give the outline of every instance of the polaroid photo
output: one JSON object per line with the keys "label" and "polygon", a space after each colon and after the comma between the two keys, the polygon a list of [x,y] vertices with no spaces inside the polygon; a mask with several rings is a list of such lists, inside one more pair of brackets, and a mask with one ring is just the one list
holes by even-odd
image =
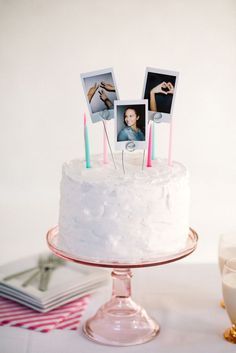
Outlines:
{"label": "polaroid photo", "polygon": [[114,73],[112,68],[105,69],[81,74],[81,78],[84,91],[86,99],[92,122],[95,123],[101,121],[102,119],[109,120],[114,118],[114,101],[119,99],[119,96],[114,76]]}
{"label": "polaroid photo", "polygon": [[153,120],[155,122],[164,122],[169,123],[172,117],[174,102],[176,91],[179,73],[177,72],[159,69],[149,68],[148,66],[145,73],[144,85],[142,98],[148,100],[149,120]]}
{"label": "polaroid photo", "polygon": [[114,102],[115,129],[115,146],[116,150],[124,150],[133,151],[137,149],[145,149],[147,146],[148,124],[148,100],[118,100]]}

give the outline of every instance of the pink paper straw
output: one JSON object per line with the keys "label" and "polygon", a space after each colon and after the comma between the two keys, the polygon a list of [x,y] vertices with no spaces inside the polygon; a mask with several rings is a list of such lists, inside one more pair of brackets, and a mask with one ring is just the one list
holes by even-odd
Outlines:
{"label": "pink paper straw", "polygon": [[108,164],[108,153],[107,138],[105,129],[107,126],[107,121],[104,120],[104,123],[105,127],[104,125],[103,136],[103,162],[104,164]]}
{"label": "pink paper straw", "polygon": [[147,166],[148,167],[152,167],[152,123],[150,122],[149,132],[148,147],[147,163],[146,167]]}
{"label": "pink paper straw", "polygon": [[173,134],[173,128],[172,117],[171,119],[169,131],[169,143],[168,158],[168,165],[171,166],[172,166],[172,144],[173,140],[172,142],[173,138],[172,136]]}
{"label": "pink paper straw", "polygon": [[158,124],[154,123],[153,122],[152,131],[152,160],[155,160],[156,158],[156,146],[157,142],[156,133],[157,126],[156,125]]}

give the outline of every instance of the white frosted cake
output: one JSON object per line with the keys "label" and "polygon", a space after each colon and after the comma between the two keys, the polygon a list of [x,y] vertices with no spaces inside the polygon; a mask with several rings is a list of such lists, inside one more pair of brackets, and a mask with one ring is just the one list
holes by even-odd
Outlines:
{"label": "white frosted cake", "polygon": [[116,156],[117,171],[112,162],[104,166],[101,156],[92,157],[92,168],[86,169],[84,161],[80,160],[73,160],[63,165],[61,188],[59,220],[58,247],[79,257],[119,261],[141,261],[176,252],[185,247],[189,229],[188,219],[189,209],[189,195],[188,172],[182,164],[175,162],[169,167],[166,160],[154,160],[151,168],[142,167],[142,153],[125,153],[125,175],[123,172],[120,154]]}

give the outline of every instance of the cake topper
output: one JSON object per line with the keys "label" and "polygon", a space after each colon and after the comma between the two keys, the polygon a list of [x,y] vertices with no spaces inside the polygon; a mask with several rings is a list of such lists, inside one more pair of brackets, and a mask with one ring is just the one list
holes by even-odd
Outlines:
{"label": "cake topper", "polygon": [[[122,166],[123,172],[125,175],[125,170],[124,155],[124,150],[122,150]],[[144,169],[145,155],[145,148],[143,151],[142,166],[142,170]],[[132,152],[134,151],[133,149]],[[132,143],[131,141],[130,143]]]}
{"label": "cake topper", "polygon": [[175,96],[178,77],[178,72],[166,70],[150,68],[148,66],[145,73],[144,84],[142,98],[148,100],[149,119],[157,123],[165,122],[170,123],[172,118],[174,101]]}
{"label": "cake topper", "polygon": [[[102,120],[104,129],[104,139],[106,139],[108,143],[112,158],[115,169],[117,169],[114,157],[110,143],[107,131],[106,125],[106,121],[104,120]],[[105,162],[105,154],[107,155],[107,150],[105,153],[106,146],[105,140],[104,142],[104,164]]]}
{"label": "cake topper", "polygon": [[114,73],[112,67],[107,69],[99,70],[81,74],[81,78],[84,91],[88,107],[92,122],[95,123],[99,122],[102,120],[110,120],[114,118],[114,101],[120,98],[119,96],[115,81]]}
{"label": "cake topper", "polygon": [[[122,150],[122,168],[125,175],[124,151],[133,152],[138,149],[143,149],[144,153],[142,154],[145,155],[145,149],[147,145],[147,131],[148,109],[148,104],[147,100],[118,101],[118,100],[114,102],[115,129],[115,146],[117,150]],[[142,168],[143,170],[144,164],[144,157],[143,156]]]}
{"label": "cake topper", "polygon": [[115,148],[118,150],[126,150],[130,152],[139,149],[145,149],[147,145],[147,131],[148,109],[148,100],[132,100],[126,101],[118,100],[114,102],[115,129]]}
{"label": "cake topper", "polygon": [[142,98],[148,99],[149,113],[149,120],[154,122],[152,129],[152,159],[156,158],[155,154],[156,150],[155,132],[157,123],[170,123],[169,139],[168,162],[171,166],[172,140],[172,122],[173,108],[178,78],[178,72],[166,70],[150,68],[146,68]]}
{"label": "cake topper", "polygon": [[[120,101],[112,67],[107,69],[81,74],[82,83],[88,107],[91,117],[92,123],[102,122],[104,131],[103,138],[103,160],[105,164],[108,163],[108,146],[116,169],[115,161],[107,131],[107,122],[115,117],[115,150],[122,150],[122,162],[124,171],[124,151],[132,152],[138,149],[143,149],[145,154],[145,150],[148,146],[147,162],[146,167],[152,167],[152,159],[156,159],[156,127],[158,123],[169,123],[169,136],[168,159],[168,164],[172,165],[172,142],[173,124],[172,120],[174,99],[175,97],[178,78],[178,72],[166,70],[150,68],[146,68],[142,98],[141,100]],[[85,141],[85,147],[89,152],[88,143],[88,137]],[[86,160],[86,166],[91,164]],[[88,135],[86,126],[85,131]]]}
{"label": "cake topper", "polygon": [[112,157],[115,168],[116,167],[107,131],[106,126],[106,121],[110,120],[114,118],[114,100],[120,99],[119,96],[115,81],[114,73],[112,68],[105,69],[81,74],[81,78],[86,100],[91,118],[93,123],[99,122],[103,122],[104,131],[103,138],[103,158],[104,164],[108,164],[107,143],[108,143]]}

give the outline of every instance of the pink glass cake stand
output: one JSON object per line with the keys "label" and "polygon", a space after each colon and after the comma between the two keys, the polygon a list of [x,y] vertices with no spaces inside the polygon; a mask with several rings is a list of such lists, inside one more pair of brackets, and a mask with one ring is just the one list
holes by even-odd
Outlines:
{"label": "pink glass cake stand", "polygon": [[131,268],[137,268],[162,265],[179,260],[191,254],[196,248],[198,239],[198,235],[194,230],[190,228],[185,248],[178,252],[155,258],[147,259],[137,262],[124,261],[120,262],[109,260],[102,260],[94,258],[86,258],[82,256],[71,254],[58,248],[58,228],[56,227],[47,232],[47,238],[48,246],[54,254],[65,259],[77,263],[92,266],[112,268],[113,287],[112,290],[112,298],[100,308],[94,316],[87,320],[83,327],[83,331],[88,338],[96,342],[103,344],[117,346],[127,346],[145,343],[153,338],[158,334],[160,327],[156,322],[147,315],[146,311],[131,299],[131,279],[132,277]]}

